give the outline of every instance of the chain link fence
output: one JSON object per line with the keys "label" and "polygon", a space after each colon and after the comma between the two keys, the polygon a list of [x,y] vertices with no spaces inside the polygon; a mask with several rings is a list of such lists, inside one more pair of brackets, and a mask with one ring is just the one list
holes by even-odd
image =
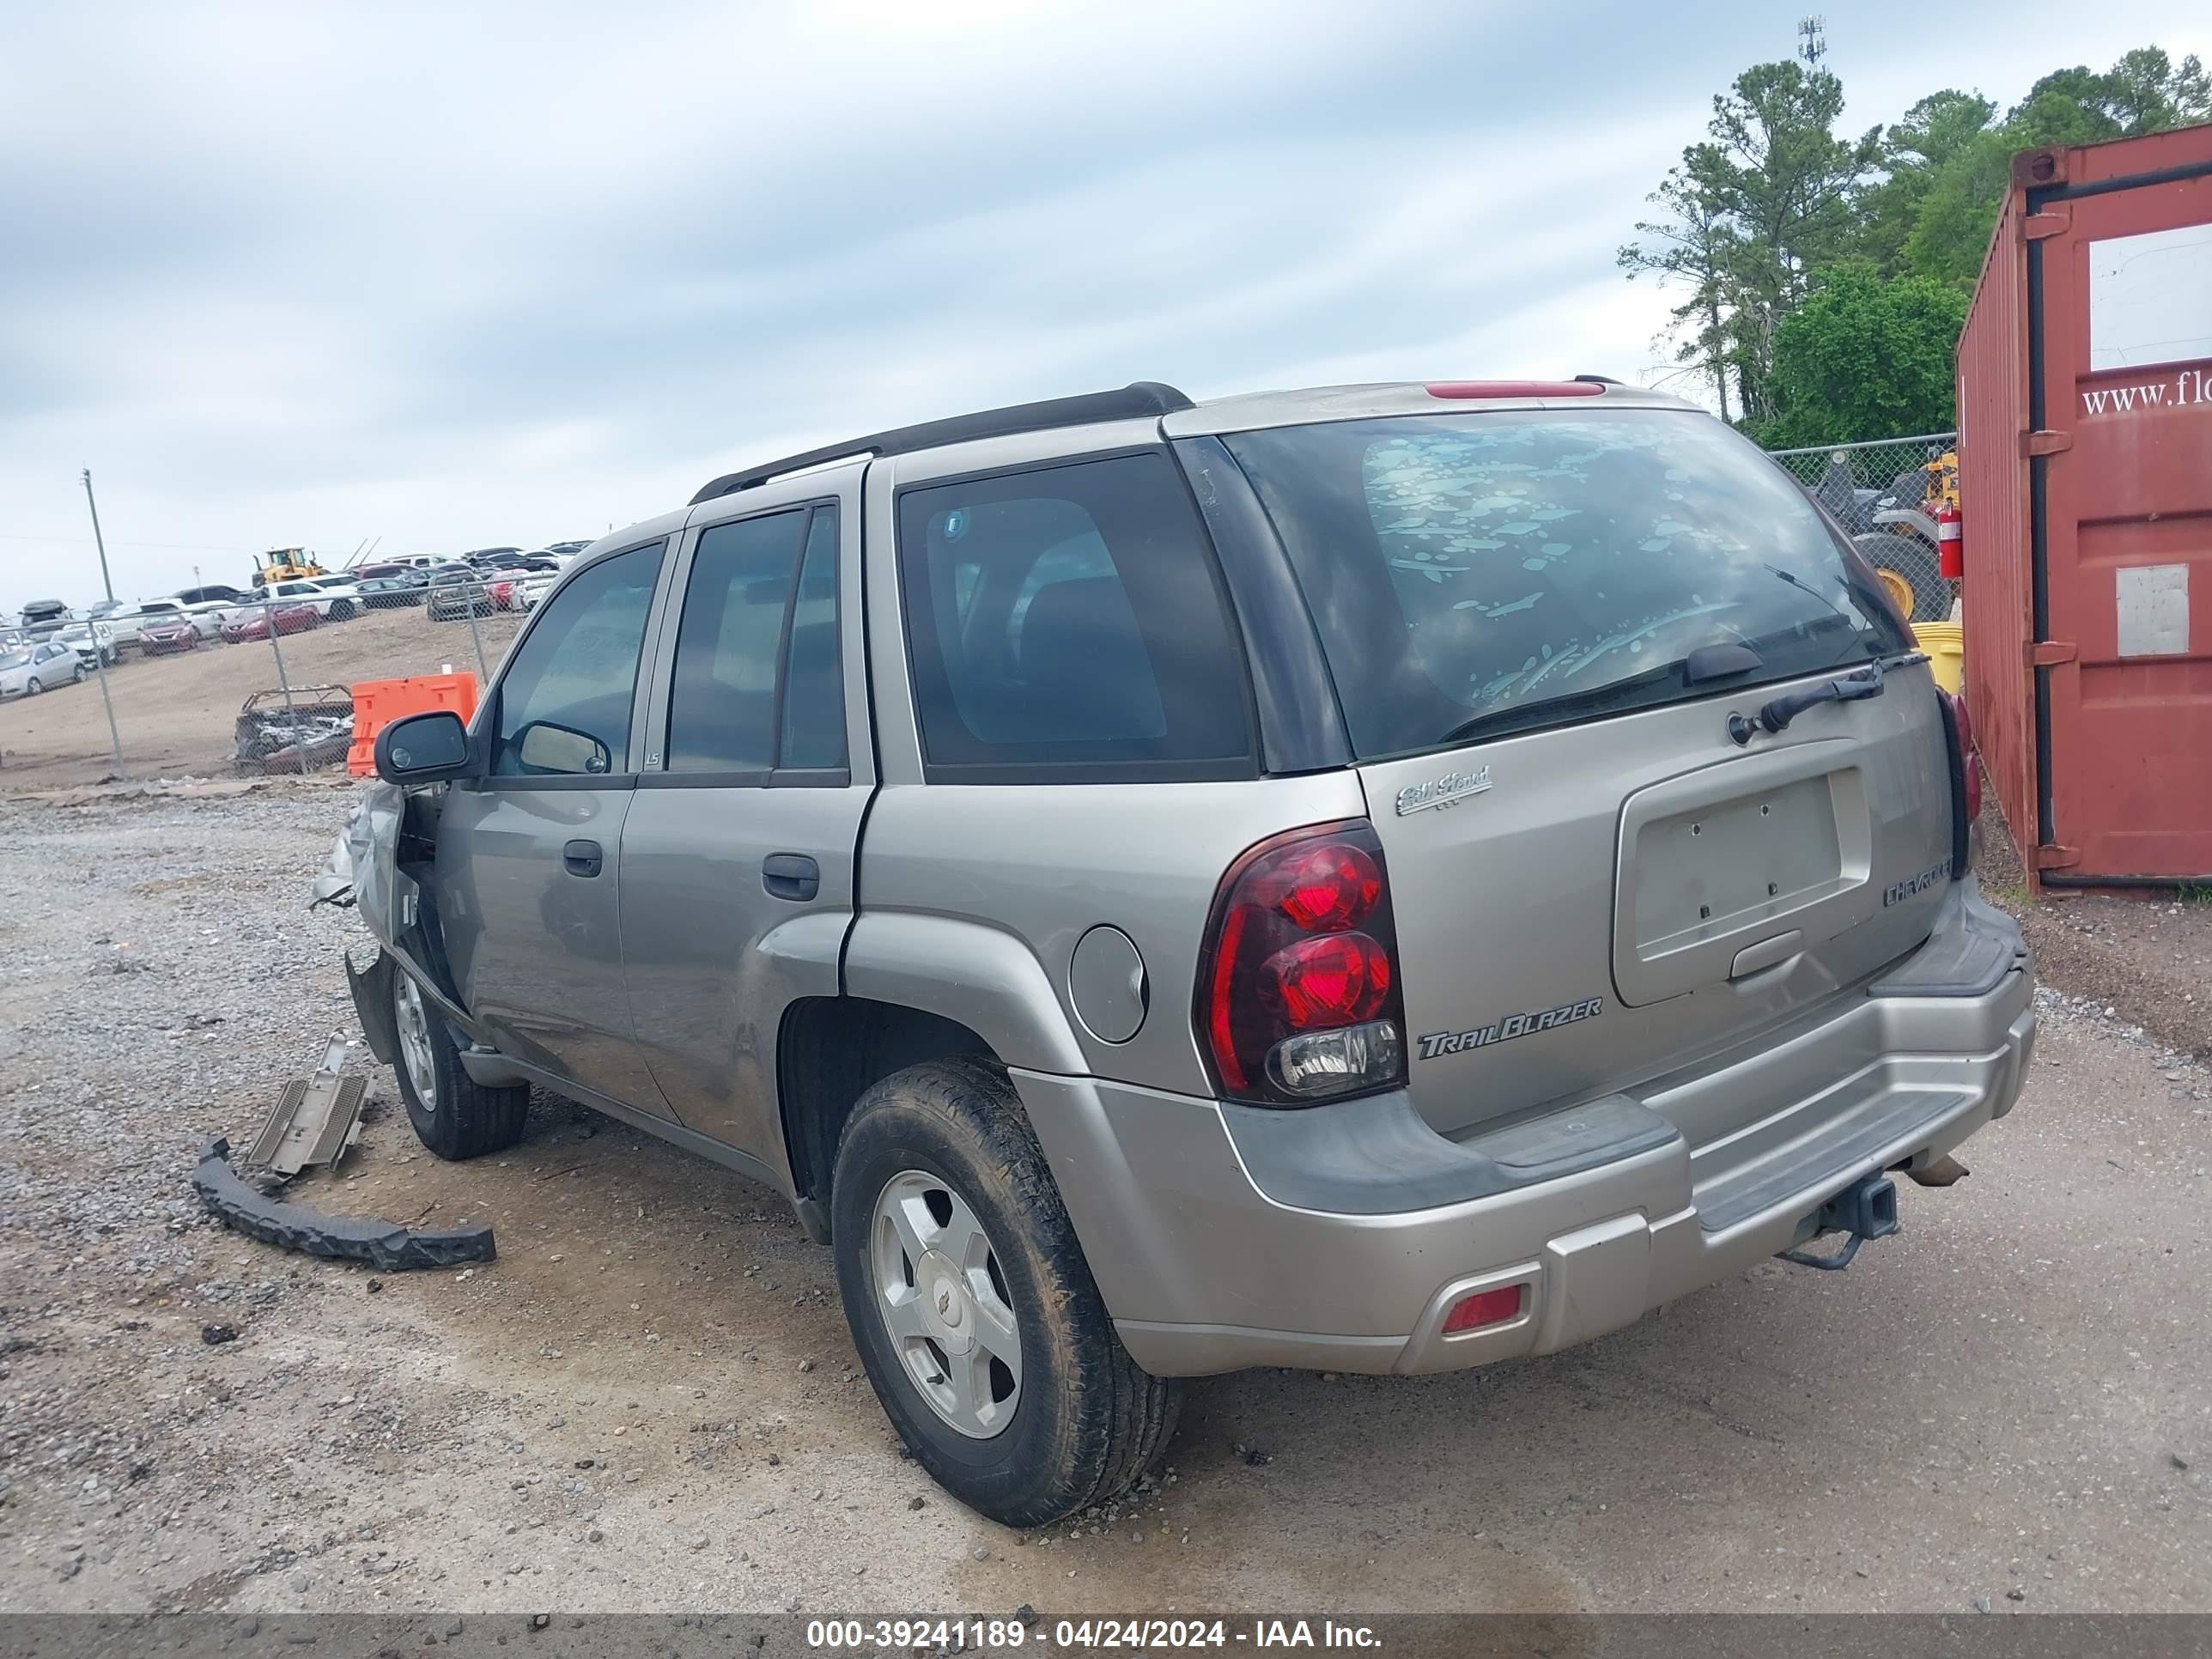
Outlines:
{"label": "chain link fence", "polygon": [[[10,686],[0,665],[0,791],[35,790],[115,781],[229,776],[343,775],[354,737],[355,686],[362,682],[463,672],[486,684],[550,576],[531,578],[446,579],[429,586],[356,584],[327,579],[320,589],[180,610],[170,616],[123,618],[63,635],[12,640],[0,633],[0,662],[46,647],[35,694]],[[51,654],[55,638],[78,647],[75,660]]]}
{"label": "chain link fence", "polygon": [[1942,576],[1933,513],[1943,498],[1956,506],[1955,433],[1937,433],[1894,439],[1770,452],[1773,459],[1836,517],[1890,586],[1911,622],[1943,622],[1953,615],[1958,584]]}

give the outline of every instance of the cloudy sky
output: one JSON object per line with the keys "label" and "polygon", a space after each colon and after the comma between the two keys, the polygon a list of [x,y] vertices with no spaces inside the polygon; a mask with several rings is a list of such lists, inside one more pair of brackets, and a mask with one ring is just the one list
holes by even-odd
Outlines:
{"label": "cloudy sky", "polygon": [[[1204,395],[1335,380],[1594,371],[1651,379],[1665,301],[1613,264],[1648,191],[1741,66],[1791,51],[1797,7],[1711,0],[1697,6],[1431,0],[1120,0],[1094,6],[997,0],[814,0],[804,4],[118,4],[0,1],[0,604],[100,596],[78,470],[93,469],[118,596],[243,577],[264,546],[438,551],[585,536],[666,509],[732,465],[891,423],[1148,378]],[[2012,100],[2040,72],[2151,42],[2212,56],[2212,23],[2168,0],[1952,0],[1948,5],[1830,1],[1827,39],[1860,128],[1948,83]]]}

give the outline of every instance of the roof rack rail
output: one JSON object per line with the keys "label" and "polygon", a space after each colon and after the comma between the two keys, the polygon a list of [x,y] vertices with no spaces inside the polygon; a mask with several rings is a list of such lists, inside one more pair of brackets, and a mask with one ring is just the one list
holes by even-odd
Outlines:
{"label": "roof rack rail", "polygon": [[1625,383],[1615,378],[1595,374],[1576,374],[1573,379],[1576,383],[1596,384],[1602,386],[1619,386]]}
{"label": "roof rack rail", "polygon": [[1164,415],[1193,408],[1192,400],[1176,388],[1159,382],[1139,381],[1120,389],[1021,404],[895,428],[791,456],[717,477],[701,489],[690,501],[693,505],[749,489],[780,477],[835,461],[892,455],[958,442],[1130,417]]}

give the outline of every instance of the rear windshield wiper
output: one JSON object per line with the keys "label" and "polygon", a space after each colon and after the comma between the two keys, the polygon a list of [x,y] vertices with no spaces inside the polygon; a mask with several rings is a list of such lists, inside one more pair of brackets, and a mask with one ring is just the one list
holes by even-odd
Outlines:
{"label": "rear windshield wiper", "polygon": [[1728,724],[1729,735],[1739,745],[1746,745],[1757,732],[1778,733],[1787,727],[1797,714],[1821,703],[1863,700],[1882,695],[1886,665],[1881,658],[1875,658],[1862,670],[1831,681],[1784,695],[1764,704],[1753,717],[1731,712]]}

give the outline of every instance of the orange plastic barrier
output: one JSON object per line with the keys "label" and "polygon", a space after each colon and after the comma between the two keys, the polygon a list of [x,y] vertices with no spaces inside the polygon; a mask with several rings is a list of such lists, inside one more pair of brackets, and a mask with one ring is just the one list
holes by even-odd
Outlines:
{"label": "orange plastic barrier", "polygon": [[374,746],[376,736],[384,726],[404,716],[439,709],[451,709],[465,723],[471,720],[478,702],[477,681],[472,673],[457,672],[354,684],[354,737],[348,753],[348,771],[354,777],[374,775]]}

